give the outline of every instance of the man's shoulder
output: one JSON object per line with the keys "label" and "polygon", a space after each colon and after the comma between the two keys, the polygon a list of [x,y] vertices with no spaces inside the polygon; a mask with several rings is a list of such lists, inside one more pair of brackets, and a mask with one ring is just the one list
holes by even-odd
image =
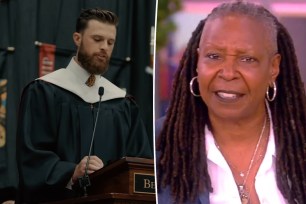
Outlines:
{"label": "man's shoulder", "polygon": [[35,90],[43,88],[48,88],[54,86],[53,84],[40,80],[34,80],[30,82],[24,87],[23,92],[28,91],[34,90],[35,88]]}

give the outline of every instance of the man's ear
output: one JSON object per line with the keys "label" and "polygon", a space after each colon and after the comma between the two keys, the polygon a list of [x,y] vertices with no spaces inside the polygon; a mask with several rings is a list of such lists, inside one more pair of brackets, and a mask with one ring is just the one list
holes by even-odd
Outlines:
{"label": "man's ear", "polygon": [[271,80],[272,82],[276,81],[276,79],[279,74],[280,69],[281,55],[279,54],[275,54],[272,59],[271,75]]}
{"label": "man's ear", "polygon": [[81,35],[81,34],[77,32],[74,32],[73,35],[73,39],[76,46],[79,47],[81,44],[81,38],[82,40]]}

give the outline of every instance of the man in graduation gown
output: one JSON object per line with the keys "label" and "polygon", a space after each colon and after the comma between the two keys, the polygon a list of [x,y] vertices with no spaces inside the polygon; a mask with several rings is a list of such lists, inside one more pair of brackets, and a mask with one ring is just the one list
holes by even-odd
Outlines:
{"label": "man in graduation gown", "polygon": [[90,145],[100,97],[98,93],[99,87],[104,88],[94,140],[90,159],[88,165],[88,173],[91,174],[106,165],[111,161],[117,160],[124,156],[152,158],[152,153],[144,126],[140,116],[138,108],[134,101],[127,97],[125,92],[101,76],[106,71],[115,41],[117,20],[116,15],[108,11],[97,9],[89,9],[82,12],[77,22],[76,31],[73,35],[74,41],[78,48],[76,56],[72,58],[67,68],[58,70],[35,81],[26,86],[23,92],[20,104],[19,112],[17,138],[17,158],[20,181],[17,198],[17,203],[35,203],[58,200],[74,196],[75,194],[71,189],[72,184],[78,182],[78,178],[84,175]]}

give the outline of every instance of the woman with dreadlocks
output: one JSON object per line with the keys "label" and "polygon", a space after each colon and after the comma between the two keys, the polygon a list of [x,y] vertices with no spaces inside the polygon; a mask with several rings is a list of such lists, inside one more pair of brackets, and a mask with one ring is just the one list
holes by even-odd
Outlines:
{"label": "woman with dreadlocks", "polygon": [[173,84],[173,91],[169,109],[162,125],[156,124],[162,129],[157,131],[157,183],[159,204],[168,203],[205,203],[256,204],[260,203],[279,204],[285,203],[294,204],[301,204],[306,203],[306,101],[304,88],[300,76],[292,40],[287,31],[277,19],[267,10],[263,6],[238,1],[233,3],[225,3],[214,9],[210,15],[199,23],[190,40],[179,65]]}

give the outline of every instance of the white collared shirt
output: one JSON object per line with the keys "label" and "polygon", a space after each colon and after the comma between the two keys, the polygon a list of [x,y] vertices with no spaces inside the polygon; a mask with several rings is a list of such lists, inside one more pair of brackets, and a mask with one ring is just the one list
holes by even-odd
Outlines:
{"label": "white collared shirt", "polygon": [[[215,144],[213,136],[211,132],[206,125],[205,129],[206,145],[208,165],[208,170],[212,183],[213,191],[210,195],[210,204],[241,204],[241,202],[237,187],[231,171],[225,159]],[[287,202],[283,197],[277,186],[276,180],[275,167],[275,145],[273,127],[271,120],[270,121],[270,132],[267,149],[266,153],[257,173],[255,180],[255,188],[261,204],[286,204]],[[269,113],[270,116],[270,110]]]}

